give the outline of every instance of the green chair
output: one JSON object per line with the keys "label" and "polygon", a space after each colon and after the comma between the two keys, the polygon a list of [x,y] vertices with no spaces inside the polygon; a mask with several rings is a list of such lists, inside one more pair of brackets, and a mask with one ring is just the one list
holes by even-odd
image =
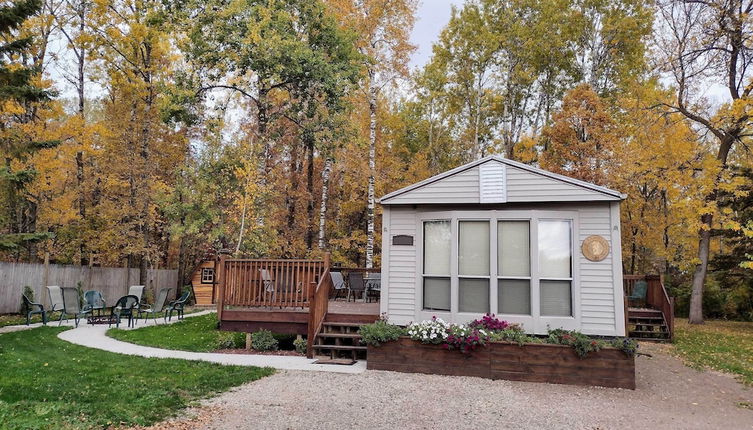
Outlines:
{"label": "green chair", "polygon": [[26,320],[26,326],[30,325],[31,317],[36,314],[42,314],[43,324],[46,325],[47,321],[46,312],[44,307],[42,304],[33,302],[24,294],[22,294],[23,302],[25,308]]}
{"label": "green chair", "polygon": [[49,298],[49,309],[46,310],[51,319],[54,312],[62,312],[64,305],[63,295],[62,290],[60,286],[46,286]]}
{"label": "green chair", "polygon": [[93,290],[89,290],[84,293],[84,300],[85,302],[84,309],[88,310],[92,312],[97,311],[98,315],[101,315],[101,313],[106,307],[106,303],[100,291]]}
{"label": "green chair", "polygon": [[134,295],[127,295],[122,297],[121,297],[111,309],[111,316],[109,325],[110,327],[114,318],[117,326],[115,327],[119,327],[120,322],[123,317],[128,317],[128,327],[133,326],[133,318],[138,308],[139,297]]}
{"label": "green chair", "polygon": [[168,296],[172,288],[164,288],[159,291],[156,299],[153,305],[149,306],[147,305],[138,307],[137,321],[141,317],[142,313],[146,314],[146,318],[148,321],[148,317],[151,313],[154,322],[156,325],[156,314],[162,311],[165,305]]}
{"label": "green chair", "polygon": [[189,289],[182,294],[180,298],[169,303],[165,311],[165,315],[170,321],[174,310],[176,312],[179,320],[183,319],[184,313],[184,308],[190,296],[191,292]]}
{"label": "green chair", "polygon": [[635,302],[639,302],[637,303],[645,305],[647,294],[647,289],[648,285],[645,280],[639,280],[634,285],[631,293],[628,297],[628,303]]}

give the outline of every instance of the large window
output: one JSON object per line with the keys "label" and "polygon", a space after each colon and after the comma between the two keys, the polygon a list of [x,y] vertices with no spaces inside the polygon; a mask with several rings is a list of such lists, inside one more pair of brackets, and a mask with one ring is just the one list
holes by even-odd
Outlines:
{"label": "large window", "polygon": [[438,221],[425,221],[423,227],[423,247],[424,251],[423,272],[423,309],[428,310],[450,311],[451,295],[450,267],[451,253],[451,224],[449,220],[440,220]]}
{"label": "large window", "polygon": [[499,221],[497,229],[497,268],[498,278],[497,282],[498,314],[512,314],[531,315],[531,271],[530,248],[530,221]]}
{"label": "large window", "polygon": [[490,268],[490,226],[489,221],[459,221],[458,260],[458,311],[463,312],[486,313],[490,311],[489,290]]}
{"label": "large window", "polygon": [[[478,314],[493,312],[525,324],[532,324],[541,317],[541,324],[561,324],[559,318],[573,317],[574,308],[573,248],[575,215],[568,212],[520,211],[460,211],[433,213],[438,219],[423,220],[423,271],[420,278],[424,310]],[[543,330],[542,326],[537,326],[536,330]]]}
{"label": "large window", "polygon": [[540,289],[540,315],[545,316],[572,316],[572,243],[571,222],[567,220],[540,220],[538,224],[538,250]]}

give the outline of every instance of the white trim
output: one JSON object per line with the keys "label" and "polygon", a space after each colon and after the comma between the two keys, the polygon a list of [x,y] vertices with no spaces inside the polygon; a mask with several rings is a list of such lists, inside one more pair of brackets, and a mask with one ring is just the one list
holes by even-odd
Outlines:
{"label": "white trim", "polygon": [[615,334],[619,336],[626,336],[624,300],[624,290],[622,264],[621,231],[620,202],[610,202],[610,209],[611,239],[612,267],[614,286],[615,331]]}
{"label": "white trim", "polygon": [[497,156],[492,155],[458,167],[392,192],[385,195],[378,200],[381,205],[391,204],[388,200],[408,192],[425,186],[445,178],[462,172],[492,160],[530,172],[539,175],[601,193],[614,198],[616,200],[624,200],[628,195],[598,185],[561,175],[528,165]]}
{"label": "white trim", "polygon": [[[495,314],[498,310],[497,295],[498,271],[496,257],[497,249],[497,222],[507,220],[529,220],[529,229],[531,274],[530,278],[531,298],[531,315],[496,314],[501,318],[513,323],[521,324],[528,333],[546,334],[548,326],[579,330],[581,326],[580,283],[578,250],[579,244],[579,215],[578,211],[540,210],[451,210],[447,211],[417,211],[415,219],[417,229],[415,299],[416,306],[415,315],[417,321],[429,319],[436,316],[453,323],[465,323],[482,316],[484,314],[459,312],[458,279],[458,221],[482,220],[490,222],[490,276],[465,276],[467,277],[489,279],[490,311]],[[539,271],[538,264],[538,222],[542,220],[571,220],[571,279],[571,305],[572,317],[540,317]],[[423,308],[423,280],[424,276],[423,261],[424,257],[423,246],[423,223],[431,220],[450,220],[452,241],[451,246],[450,276],[451,282],[451,312],[426,311]]]}
{"label": "white trim", "polygon": [[390,261],[391,238],[390,229],[390,209],[388,205],[383,208],[382,221],[383,230],[382,237],[382,254],[381,275],[382,283],[380,291],[380,315],[388,314],[389,310],[389,297],[390,271],[389,273]]}

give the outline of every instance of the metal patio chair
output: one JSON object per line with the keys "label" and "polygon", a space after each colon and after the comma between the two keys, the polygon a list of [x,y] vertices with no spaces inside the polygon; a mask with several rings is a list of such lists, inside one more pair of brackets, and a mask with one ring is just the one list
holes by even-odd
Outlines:
{"label": "metal patio chair", "polygon": [[356,301],[356,294],[361,294],[361,297],[365,299],[364,294],[365,296],[366,286],[364,280],[363,273],[359,272],[350,272],[348,275],[348,284],[349,284],[347,301],[350,301],[351,294],[353,296],[353,300]]}
{"label": "metal patio chair", "polygon": [[[138,321],[142,314],[146,314],[146,319],[148,323],[148,316],[151,315],[156,326],[156,314],[162,311],[165,306],[166,301],[169,294],[172,288],[161,288],[158,293],[156,299],[151,307],[147,305],[145,306],[139,307],[137,316],[136,320]],[[166,321],[166,314],[165,319]]]}
{"label": "metal patio chair", "polygon": [[81,307],[81,298],[79,294],[79,290],[76,288],[62,288],[62,292],[64,305],[61,311],[61,316],[58,324],[61,325],[64,318],[67,320],[67,315],[71,315],[74,317],[75,327],[78,327],[80,319],[87,314],[91,311]]}
{"label": "metal patio chair", "polygon": [[63,295],[61,287],[57,286],[47,286],[48,295],[49,299],[49,309],[47,310],[48,316],[55,312],[62,312],[64,306],[64,302]]}
{"label": "metal patio chair", "polygon": [[347,297],[348,291],[345,281],[341,272],[330,272],[330,274],[333,286],[334,295],[334,299],[337,299],[341,295]]}

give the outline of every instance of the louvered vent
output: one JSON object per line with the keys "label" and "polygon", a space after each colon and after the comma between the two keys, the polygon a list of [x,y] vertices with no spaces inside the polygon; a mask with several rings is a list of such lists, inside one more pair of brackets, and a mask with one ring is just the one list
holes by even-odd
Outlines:
{"label": "louvered vent", "polygon": [[507,199],[506,180],[506,165],[493,161],[482,163],[479,167],[479,177],[480,203],[506,203]]}

